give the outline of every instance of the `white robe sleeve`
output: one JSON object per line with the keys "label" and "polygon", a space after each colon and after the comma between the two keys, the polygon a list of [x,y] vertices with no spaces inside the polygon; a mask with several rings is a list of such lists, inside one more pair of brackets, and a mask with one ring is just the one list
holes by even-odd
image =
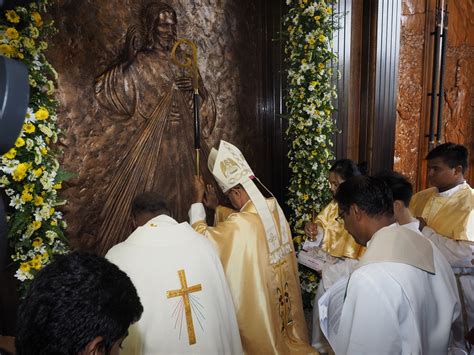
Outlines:
{"label": "white robe sleeve", "polygon": [[188,213],[189,219],[189,224],[192,225],[197,222],[199,221],[206,220],[206,214],[204,206],[202,203],[195,203],[191,205],[191,206]]}
{"label": "white robe sleeve", "polygon": [[[386,294],[391,291],[393,285],[382,285],[378,284],[366,273],[359,269],[350,278],[338,332],[338,338],[335,351],[337,355],[342,354],[366,354],[370,355],[381,354],[402,354],[401,339],[399,328],[399,323],[397,317],[397,311],[393,306],[393,300],[389,301]],[[387,291],[384,286],[389,286]]]}
{"label": "white robe sleeve", "polygon": [[424,236],[435,244],[452,267],[459,267],[463,268],[468,267],[474,267],[472,263],[474,250],[474,242],[462,241],[454,240],[436,233],[432,228],[428,227],[423,227],[422,233]]}

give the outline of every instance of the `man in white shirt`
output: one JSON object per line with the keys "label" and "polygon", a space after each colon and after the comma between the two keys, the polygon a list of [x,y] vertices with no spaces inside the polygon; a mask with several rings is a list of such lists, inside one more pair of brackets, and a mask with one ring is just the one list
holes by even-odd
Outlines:
{"label": "man in white shirt", "polygon": [[194,231],[188,223],[179,223],[169,216],[169,211],[158,195],[151,193],[145,193],[135,198],[132,209],[136,230],[123,242],[110,249],[106,257],[129,275],[136,288],[144,308],[142,319],[129,330],[129,336],[123,345],[125,354],[243,354],[234,307],[221,263],[211,243]]}
{"label": "man in white shirt", "polygon": [[392,194],[386,183],[379,178],[367,177],[354,177],[341,184],[335,197],[347,229],[360,245],[367,246],[367,250],[349,279],[335,346],[335,354],[447,354],[451,325],[459,314],[459,300],[454,277],[449,266],[438,250],[427,240],[412,230],[395,224]]}
{"label": "man in white shirt", "polygon": [[436,245],[451,265],[457,278],[462,306],[462,315],[454,326],[454,338],[456,346],[460,347],[469,348],[464,338],[468,331],[474,327],[474,190],[465,182],[464,174],[468,166],[468,150],[464,146],[452,143],[445,143],[436,147],[427,154],[428,176],[429,182],[433,187],[421,191],[414,195],[410,204],[410,208],[415,216],[420,219],[420,229],[424,235]]}

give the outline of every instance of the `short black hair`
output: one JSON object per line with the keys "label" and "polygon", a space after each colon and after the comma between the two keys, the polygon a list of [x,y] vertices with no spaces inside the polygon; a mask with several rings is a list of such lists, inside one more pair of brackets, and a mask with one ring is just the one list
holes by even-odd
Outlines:
{"label": "short black hair", "polygon": [[391,191],[387,184],[381,179],[376,177],[362,176],[356,176],[347,180],[340,185],[336,193],[335,198],[339,206],[340,211],[348,211],[351,205],[355,204],[368,215],[372,217],[379,216],[393,216],[393,196]]}
{"label": "short black hair", "polygon": [[136,196],[133,201],[132,206],[132,213],[136,216],[141,213],[146,212],[156,213],[156,215],[165,214],[171,217],[171,213],[161,195],[155,192],[146,192]]}
{"label": "short black hair", "polygon": [[409,207],[410,202],[413,195],[413,189],[412,185],[405,176],[397,172],[393,171],[382,171],[374,176],[381,179],[388,185],[392,192],[393,200],[395,201],[397,200],[402,201],[405,207]]}
{"label": "short black hair", "polygon": [[358,176],[362,174],[361,173],[356,163],[353,161],[349,159],[339,159],[334,162],[330,168],[329,171],[335,173],[341,177],[344,181],[354,176]]}
{"label": "short black hair", "polygon": [[468,151],[465,146],[449,142],[436,146],[438,147],[433,148],[427,155],[425,159],[430,160],[437,158],[442,158],[443,162],[451,168],[454,168],[458,166],[462,166],[462,172],[464,173],[468,166]]}
{"label": "short black hair", "polygon": [[57,256],[54,261],[39,272],[32,283],[19,307],[16,343],[17,355],[78,354],[93,340],[98,336],[103,337],[102,347],[107,354],[115,342],[126,335],[129,327],[140,318],[143,311],[137,292],[129,277],[116,266],[104,258],[90,254],[75,252],[68,255]]}

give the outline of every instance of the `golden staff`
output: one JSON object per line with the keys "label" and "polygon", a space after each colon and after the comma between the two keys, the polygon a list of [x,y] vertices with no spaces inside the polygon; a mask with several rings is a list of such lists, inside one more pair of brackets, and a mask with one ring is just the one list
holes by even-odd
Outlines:
{"label": "golden staff", "polygon": [[[194,146],[196,153],[196,175],[200,177],[200,171],[199,167],[200,159],[200,129],[199,106],[198,69],[197,58],[198,60],[198,50],[195,43],[187,39],[178,39],[174,45],[171,52],[171,57],[174,63],[178,66],[190,70],[192,75],[193,96],[194,126]],[[177,57],[176,51],[182,44],[191,47],[192,51],[192,58],[184,52],[182,60]]]}

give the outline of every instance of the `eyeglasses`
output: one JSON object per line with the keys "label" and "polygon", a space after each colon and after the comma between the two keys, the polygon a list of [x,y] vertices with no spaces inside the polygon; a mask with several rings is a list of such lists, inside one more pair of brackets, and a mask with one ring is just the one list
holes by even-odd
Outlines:
{"label": "eyeglasses", "polygon": [[342,210],[344,211],[341,211],[337,217],[334,219],[338,222],[341,223],[345,222],[344,221],[343,217],[346,212],[347,211]]}

